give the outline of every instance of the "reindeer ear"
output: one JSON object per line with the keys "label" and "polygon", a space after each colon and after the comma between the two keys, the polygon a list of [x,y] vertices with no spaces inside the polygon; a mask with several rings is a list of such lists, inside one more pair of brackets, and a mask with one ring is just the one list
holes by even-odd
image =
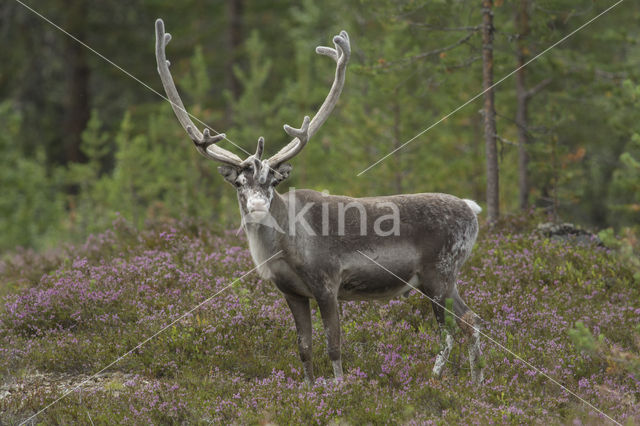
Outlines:
{"label": "reindeer ear", "polygon": [[274,170],[274,185],[276,185],[280,183],[288,178],[292,169],[292,166],[288,163],[283,163]]}
{"label": "reindeer ear", "polygon": [[226,165],[223,165],[218,167],[218,171],[223,177],[226,181],[232,184],[235,184],[235,181],[238,175],[238,170],[234,167]]}

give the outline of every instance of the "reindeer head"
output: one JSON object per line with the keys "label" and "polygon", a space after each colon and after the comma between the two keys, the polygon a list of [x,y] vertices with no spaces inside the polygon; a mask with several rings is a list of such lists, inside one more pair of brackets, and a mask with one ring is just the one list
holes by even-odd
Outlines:
{"label": "reindeer head", "polygon": [[[269,211],[274,192],[274,188],[288,177],[292,168],[289,163],[282,163],[273,167],[270,163],[270,159],[261,160],[264,144],[264,138],[259,137],[256,153],[246,158],[240,166],[228,165],[219,166],[218,170],[225,180],[236,188],[240,206],[244,215],[251,214],[256,215],[265,214]],[[308,131],[309,118],[305,117],[306,126]],[[285,130],[292,129],[286,126]]]}
{"label": "reindeer head", "polygon": [[257,151],[243,160],[233,153],[216,145],[220,141],[227,138],[225,134],[212,135],[207,128],[201,133],[192,121],[181,100],[169,70],[170,62],[166,59],[165,48],[171,39],[171,35],[165,32],[163,21],[159,18],[156,22],[156,56],[159,72],[166,94],[179,121],[190,137],[201,154],[210,159],[223,163],[218,169],[226,181],[236,187],[242,213],[267,213],[270,209],[275,187],[289,176],[292,167],[286,162],[298,154],[304,147],[310,138],[326,120],[336,105],[344,85],[346,68],[350,55],[350,46],[348,34],[344,31],[333,38],[335,48],[321,46],[316,48],[316,53],[332,57],[337,64],[334,82],[325,100],[312,120],[305,116],[302,125],[299,129],[284,125],[285,132],[294,139],[274,155],[266,160],[262,160],[264,139],[259,137]]}

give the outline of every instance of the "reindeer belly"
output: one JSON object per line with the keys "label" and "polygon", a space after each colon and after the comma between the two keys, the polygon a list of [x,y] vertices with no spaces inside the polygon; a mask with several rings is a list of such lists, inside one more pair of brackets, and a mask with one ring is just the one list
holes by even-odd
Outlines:
{"label": "reindeer belly", "polygon": [[338,297],[343,300],[354,300],[387,299],[398,296],[419,285],[417,273],[417,263],[412,255],[401,258],[386,258],[382,256],[374,256],[363,252],[374,260],[369,259],[362,254],[358,253],[359,258],[357,264],[351,265],[343,269],[342,280],[339,291]]}
{"label": "reindeer belly", "polygon": [[409,291],[417,284],[417,280],[414,275],[408,282],[412,285],[407,285],[402,282],[394,282],[377,280],[375,281],[355,281],[344,282],[340,288],[338,298],[342,300],[363,300],[390,299],[401,295]]}

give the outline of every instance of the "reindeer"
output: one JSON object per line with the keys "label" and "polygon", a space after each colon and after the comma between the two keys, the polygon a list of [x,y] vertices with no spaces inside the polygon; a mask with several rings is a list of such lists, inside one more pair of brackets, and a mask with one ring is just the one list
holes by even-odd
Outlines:
{"label": "reindeer", "polygon": [[[426,193],[364,198],[328,195],[311,190],[292,190],[282,195],[274,189],[290,175],[292,167],[288,162],[299,153],[327,119],[337,103],[345,82],[345,75],[350,56],[349,35],[344,30],[333,38],[334,48],[318,46],[316,52],[331,58],[337,63],[334,81],[328,95],[313,118],[305,116],[300,129],[284,125],[284,131],[293,139],[269,159],[262,159],[264,139],[259,137],[256,152],[244,159],[215,144],[226,138],[224,134],[212,135],[208,128],[201,133],[191,120],[181,100],[171,75],[165,49],[171,38],[165,31],[163,21],[156,20],[156,59],[163,86],[177,118],[201,154],[222,164],[218,169],[224,179],[236,188],[242,221],[252,257],[261,278],[272,281],[284,296],[293,316],[298,336],[297,342],[306,382],[314,382],[312,362],[312,329],[310,299],[315,299],[322,317],[329,356],[336,380],[342,377],[339,300],[390,299],[416,289],[430,298],[437,321],[442,331],[443,347],[436,357],[433,373],[440,376],[453,345],[453,338],[445,326],[445,299],[452,299],[454,312],[460,326],[471,338],[469,352],[472,380],[482,382],[482,369],[479,365],[479,320],[458,295],[456,280],[461,267],[470,254],[478,232],[477,214],[482,210],[475,202],[446,194]],[[393,227],[383,230],[382,223],[390,221]],[[374,224],[365,222],[365,218],[374,218]]]}

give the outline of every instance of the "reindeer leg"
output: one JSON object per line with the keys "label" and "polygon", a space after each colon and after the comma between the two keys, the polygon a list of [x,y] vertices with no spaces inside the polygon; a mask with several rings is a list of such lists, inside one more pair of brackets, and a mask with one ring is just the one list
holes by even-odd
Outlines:
{"label": "reindeer leg", "polygon": [[430,268],[425,268],[421,274],[421,291],[431,299],[433,311],[435,315],[439,328],[443,347],[436,357],[432,372],[437,377],[441,376],[452,349],[454,340],[449,331],[445,326],[445,298],[441,295],[449,293],[447,290],[450,286],[450,280],[434,270]]}
{"label": "reindeer leg", "polygon": [[338,309],[338,301],[336,296],[330,293],[316,298],[320,311],[324,326],[325,334],[327,342],[328,354],[332,364],[335,378],[340,379],[343,375],[341,360],[341,333]]}
{"label": "reindeer leg", "polygon": [[474,383],[479,384],[483,381],[483,368],[480,364],[480,359],[481,355],[480,350],[480,332],[479,323],[477,315],[470,310],[460,297],[456,289],[454,289],[453,298],[454,303],[453,305],[455,313],[458,319],[458,326],[472,339],[468,350],[471,376]]}
{"label": "reindeer leg", "polygon": [[311,386],[314,382],[314,378],[312,360],[312,325],[310,307],[308,298],[288,295],[284,296],[293,315],[298,336],[297,340],[300,358],[302,362],[304,371],[305,381]]}
{"label": "reindeer leg", "polygon": [[472,380],[477,384],[481,384],[484,378],[483,375],[483,368],[480,364],[480,334],[478,326],[476,324],[473,334],[473,341],[469,347],[469,358]]}
{"label": "reindeer leg", "polygon": [[453,345],[453,338],[445,326],[445,320],[444,301],[441,301],[440,298],[433,298],[432,307],[439,326],[442,341],[443,345],[443,349],[437,355],[432,371],[435,376],[440,377],[451,352]]}
{"label": "reindeer leg", "polygon": [[433,369],[433,374],[440,378],[444,367],[447,361],[453,346],[453,339],[449,331],[445,327],[441,326],[440,329],[443,336],[444,344],[444,348],[436,357]]}

